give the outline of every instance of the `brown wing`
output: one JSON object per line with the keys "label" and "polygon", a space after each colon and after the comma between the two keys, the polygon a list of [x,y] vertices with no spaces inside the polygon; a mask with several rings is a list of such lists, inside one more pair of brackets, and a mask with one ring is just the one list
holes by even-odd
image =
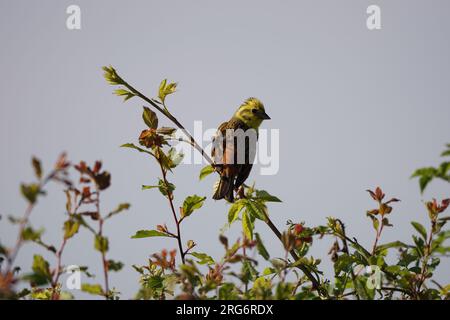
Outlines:
{"label": "brown wing", "polygon": [[[233,201],[233,190],[235,190],[243,184],[248,177],[251,171],[254,159],[256,144],[256,140],[245,138],[245,159],[244,163],[238,163],[238,153],[239,149],[237,136],[231,139],[227,136],[227,129],[231,129],[236,130],[241,129],[246,132],[249,128],[241,121],[233,118],[229,121],[221,124],[216,135],[213,139],[213,143],[211,155],[216,164],[221,170],[221,183],[214,197],[216,200],[224,197],[231,202]],[[221,139],[217,139],[219,135],[221,135]]]}
{"label": "brown wing", "polygon": [[247,139],[245,141],[245,161],[243,164],[239,164],[238,172],[236,178],[235,185],[235,189],[239,188],[246,180],[251,172],[256,152],[256,143],[257,135],[255,140]]}
{"label": "brown wing", "polygon": [[[222,167],[223,152],[224,148],[225,145],[219,145],[220,141],[218,141],[218,139],[219,135],[224,136],[225,136],[225,132],[228,125],[228,122],[223,122],[218,128],[215,136],[213,136],[212,140],[212,144],[211,155],[212,159],[215,163],[217,166]],[[217,155],[217,159],[215,159],[216,157]]]}

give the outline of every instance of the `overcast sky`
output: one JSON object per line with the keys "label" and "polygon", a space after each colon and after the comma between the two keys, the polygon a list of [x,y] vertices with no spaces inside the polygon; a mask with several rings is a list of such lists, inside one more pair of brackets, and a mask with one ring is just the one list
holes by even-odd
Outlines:
{"label": "overcast sky", "polygon": [[[262,125],[268,129],[280,129],[280,170],[275,176],[261,176],[258,164],[247,181],[282,198],[283,203],[268,205],[274,221],[281,229],[287,220],[304,221],[310,226],[326,223],[326,216],[337,216],[347,223],[348,232],[369,247],[375,240],[371,223],[364,213],[375,205],[365,190],[381,186],[387,194],[403,200],[395,204],[391,218],[394,228],[386,229],[380,242],[396,240],[411,241],[411,220],[428,223],[423,201],[450,196],[448,184],[433,182],[422,197],[417,182],[408,178],[417,167],[439,164],[439,154],[450,140],[450,44],[450,1],[400,1],[225,1],[48,1],[0,0],[0,148],[0,215],[21,215],[26,205],[19,192],[19,183],[33,179],[29,157],[37,155],[48,169],[61,151],[67,151],[72,161],[100,159],[112,174],[112,186],[104,195],[102,207],[112,209],[120,202],[129,201],[132,210],[106,223],[105,233],[110,236],[110,258],[123,261],[126,265],[123,271],[111,276],[111,284],[121,292],[123,298],[131,298],[138,289],[138,276],[130,265],[145,263],[149,254],[164,248],[175,248],[177,243],[158,239],[129,239],[138,229],[152,229],[156,224],[173,222],[165,200],[156,190],[141,191],[141,184],[154,184],[159,174],[157,166],[141,154],[119,148],[121,144],[135,141],[144,126],[141,119],[142,101],[133,99],[125,103],[111,94],[113,89],[102,78],[101,65],[114,65],[123,77],[150,96],[154,96],[163,77],[179,83],[178,92],[167,100],[172,111],[191,131],[195,120],[201,120],[204,128],[213,128],[228,119],[242,101],[251,95],[261,99],[272,119]],[[188,194],[208,195],[205,206],[183,223],[183,237],[198,242],[198,250],[219,258],[223,252],[216,235],[227,219],[227,204],[211,200],[213,176],[199,183],[197,177],[202,165],[181,165],[170,178],[177,186],[175,197],[178,205]],[[59,187],[49,186],[47,196],[41,200],[30,218],[34,227],[46,227],[45,241],[59,246],[66,198]],[[88,265],[102,284],[99,253],[92,249],[93,239],[83,230],[68,246],[63,258],[66,264]],[[328,252],[332,239],[315,242],[312,255],[323,259],[322,268],[332,277]],[[369,31],[366,26],[366,9],[372,3],[381,7],[381,30]],[[282,256],[281,246],[264,224],[257,223],[256,228],[262,235],[272,256]],[[66,8],[73,3],[81,7],[81,30],[68,30]],[[29,271],[33,252],[47,253],[27,244],[20,253],[17,263]],[[3,218],[0,222],[0,241],[9,245],[15,240],[16,233]],[[438,280],[449,283],[449,261],[439,266]],[[239,236],[240,226],[236,225],[226,234],[233,238]]]}

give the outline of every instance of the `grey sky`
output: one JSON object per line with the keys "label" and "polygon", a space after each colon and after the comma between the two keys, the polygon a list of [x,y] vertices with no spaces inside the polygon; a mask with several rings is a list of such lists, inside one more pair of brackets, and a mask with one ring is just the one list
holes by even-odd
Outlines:
{"label": "grey sky", "polygon": [[[132,203],[131,211],[112,220],[104,227],[111,240],[109,257],[126,262],[125,271],[112,275],[111,282],[127,299],[136,293],[138,276],[130,264],[144,264],[148,255],[164,247],[175,248],[176,244],[157,239],[131,240],[135,230],[152,228],[159,223],[173,223],[164,198],[157,191],[140,191],[141,184],[153,184],[159,174],[157,166],[141,154],[118,148],[121,143],[135,142],[143,126],[141,119],[142,101],[133,99],[123,105],[102,78],[101,66],[111,64],[129,81],[148,95],[154,95],[162,78],[179,82],[179,92],[167,99],[171,110],[190,129],[195,120],[202,120],[205,128],[215,127],[228,118],[245,97],[256,96],[263,101],[271,118],[263,127],[280,129],[280,170],[276,176],[260,176],[255,169],[248,180],[282,198],[283,203],[270,205],[269,209],[275,223],[281,227],[290,219],[312,225],[323,224],[331,214],[347,222],[348,231],[368,246],[374,239],[371,224],[364,212],[374,206],[364,189],[382,186],[388,196],[398,197],[403,201],[395,204],[391,220],[395,227],[385,231],[381,242],[396,240],[410,241],[411,219],[426,223],[426,212],[421,201],[449,196],[448,184],[433,182],[422,198],[416,182],[408,178],[417,167],[437,164],[444,144],[450,141],[450,89],[449,1],[423,1],[226,1],[46,1],[0,0],[0,145],[3,153],[0,159],[0,214],[21,215],[25,207],[18,190],[19,182],[31,180],[30,156],[35,154],[49,167],[61,151],[67,150],[72,161],[101,159],[112,174],[112,187],[105,193],[102,208],[109,209],[124,201]],[[205,206],[186,221],[183,232],[184,238],[198,242],[198,249],[219,258],[223,251],[216,234],[226,221],[226,204],[208,199]],[[32,224],[46,228],[44,240],[58,245],[64,218],[64,193],[52,186],[33,214]],[[63,257],[66,264],[89,265],[101,282],[100,257],[93,249],[90,235],[83,231],[68,247]],[[176,201],[190,194],[211,195],[213,177],[197,182],[200,165],[183,165],[176,170]],[[66,7],[71,4],[80,5],[82,14],[82,31],[66,30]],[[378,3],[382,12],[382,30],[370,32],[366,27],[366,7]],[[331,239],[315,243],[312,254],[323,259],[323,267],[331,277],[328,251]],[[264,225],[256,224],[273,256],[281,252],[281,247]],[[17,233],[3,219],[0,223],[0,241],[11,244]],[[27,270],[31,264],[31,253],[43,251],[26,244],[17,262]],[[448,283],[448,261],[440,266],[438,279]],[[239,236],[240,227],[236,225],[228,234],[232,237]]]}

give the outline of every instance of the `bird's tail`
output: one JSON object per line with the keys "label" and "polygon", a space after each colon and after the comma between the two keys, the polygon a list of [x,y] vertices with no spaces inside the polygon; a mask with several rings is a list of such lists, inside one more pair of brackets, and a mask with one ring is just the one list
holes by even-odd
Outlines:
{"label": "bird's tail", "polygon": [[221,176],[220,180],[216,183],[213,198],[215,200],[225,199],[230,202],[234,202],[234,195],[233,180],[230,178],[225,176]]}

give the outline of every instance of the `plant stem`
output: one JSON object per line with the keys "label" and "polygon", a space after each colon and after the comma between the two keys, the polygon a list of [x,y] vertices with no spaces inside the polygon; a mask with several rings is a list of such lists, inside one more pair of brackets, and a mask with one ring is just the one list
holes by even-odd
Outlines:
{"label": "plant stem", "polygon": [[28,223],[31,213],[34,208],[35,205],[30,203],[27,207],[24,214],[23,218],[22,218],[20,223],[18,235],[15,246],[14,247],[9,255],[8,254],[7,261],[7,266],[5,272],[6,275],[11,272],[14,262],[21,247],[23,243],[23,239],[22,235],[25,228]]}
{"label": "plant stem", "polygon": [[55,290],[59,280],[61,273],[62,264],[61,259],[65,246],[67,242],[67,238],[66,240],[65,236],[60,247],[56,254],[57,262],[57,266],[56,266],[54,279],[52,282],[52,287],[53,289],[52,294],[52,298],[50,299],[54,300],[56,299],[60,296],[56,294],[56,290]]}
{"label": "plant stem", "polygon": [[[342,231],[343,235],[343,239],[341,239],[343,243],[343,251],[348,255],[350,255],[349,251],[346,237],[345,226],[341,220],[339,219],[335,220],[340,224]],[[351,268],[350,271],[354,288],[355,289],[354,293],[358,301],[360,298],[357,290],[357,286],[355,274],[353,268]]]}
{"label": "plant stem", "polygon": [[[25,228],[29,221],[29,218],[37,202],[29,203],[26,209],[23,217],[20,222],[19,231],[15,246],[7,256],[7,266],[5,272],[6,275],[10,272],[19,251],[23,243],[23,239],[22,234]],[[54,178],[59,170],[55,169],[48,174],[43,180],[40,180],[38,187],[39,190],[42,190],[47,183]]]}
{"label": "plant stem", "polygon": [[416,298],[419,295],[423,285],[424,285],[426,279],[426,275],[428,267],[427,265],[429,258],[431,254],[431,246],[433,238],[433,232],[434,226],[436,222],[433,220],[430,222],[432,223],[432,227],[429,234],[426,245],[424,256],[422,262],[422,266],[421,271],[417,285],[416,294]]}
{"label": "plant stem", "polygon": [[[99,220],[99,227],[97,235],[101,240],[103,237],[103,228],[104,220],[100,213],[100,190],[98,185],[94,179],[92,179],[95,185],[96,191],[96,199],[95,204],[97,213],[99,217],[98,222]],[[105,293],[105,297],[108,301],[109,295],[109,287],[108,262],[106,258],[106,254],[104,248],[101,248],[101,254],[102,266],[103,266]]]}
{"label": "plant stem", "polygon": [[376,251],[377,245],[381,236],[381,234],[383,230],[384,225],[381,218],[381,225],[377,230],[376,237],[373,246],[371,255],[373,256],[374,255]]}
{"label": "plant stem", "polygon": [[[175,237],[177,240],[181,259],[183,264],[185,264],[185,256],[186,252],[183,250],[182,239],[181,241],[180,221],[182,220],[178,220],[173,202],[173,196],[172,192],[168,190],[167,192],[167,196],[174,220],[176,225],[177,233]],[[169,186],[169,182],[167,181],[166,172],[161,162],[157,159],[160,166],[165,186]]]}

